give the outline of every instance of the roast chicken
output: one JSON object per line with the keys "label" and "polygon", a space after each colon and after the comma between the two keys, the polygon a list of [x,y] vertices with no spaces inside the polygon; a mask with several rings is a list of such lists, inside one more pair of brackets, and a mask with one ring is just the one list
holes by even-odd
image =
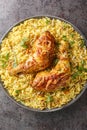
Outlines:
{"label": "roast chicken", "polygon": [[35,42],[33,45],[33,47],[31,49],[31,53],[29,53],[29,57],[24,63],[20,63],[17,67],[9,69],[9,73],[12,75],[16,75],[20,73],[33,73],[43,70],[48,67],[49,67],[52,61],[55,54],[54,51],[55,53],[55,47],[54,43],[55,45],[55,40],[54,38],[49,31],[47,31],[42,34],[41,35]]}
{"label": "roast chicken", "polygon": [[37,90],[45,92],[50,92],[59,88],[65,87],[67,86],[66,83],[69,79],[70,75],[70,65],[68,55],[68,50],[69,46],[67,42],[63,41],[61,41],[61,43],[59,47],[59,56],[58,58],[59,60],[55,67],[50,71],[44,71],[37,73],[37,74],[34,80],[33,79],[32,87]]}
{"label": "roast chicken", "polygon": [[[48,92],[50,92],[62,87],[65,87],[68,80],[69,80],[70,76],[70,66],[68,54],[69,45],[68,42],[61,40],[59,45],[57,55],[56,54],[55,47],[56,49],[55,41],[54,37],[52,35],[49,31],[45,31],[38,39],[37,38],[31,49],[31,52],[29,53],[29,57],[24,63],[20,63],[17,67],[13,68],[10,69],[9,72],[11,75],[16,75],[20,73],[34,73],[35,75],[35,76],[31,84],[31,86],[35,89],[39,91]],[[48,72],[47,67],[49,67],[52,65],[52,61],[53,61],[55,54],[57,57],[58,61],[56,65],[49,71]]]}

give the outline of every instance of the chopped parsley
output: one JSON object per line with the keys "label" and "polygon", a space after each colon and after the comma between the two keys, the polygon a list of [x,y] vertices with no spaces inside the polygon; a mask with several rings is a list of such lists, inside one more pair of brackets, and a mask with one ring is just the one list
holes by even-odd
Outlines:
{"label": "chopped parsley", "polygon": [[9,53],[7,53],[5,57],[5,58],[8,62],[9,58]]}
{"label": "chopped parsley", "polygon": [[20,90],[15,90],[15,93],[18,95],[20,92]]}
{"label": "chopped parsley", "polygon": [[84,68],[85,63],[84,59],[82,62],[81,60],[81,65],[77,66],[77,70],[81,72],[85,71],[86,73],[87,71],[86,72],[87,69],[87,68]]}
{"label": "chopped parsley", "polygon": [[75,34],[73,33],[72,33],[69,35],[73,38]]}
{"label": "chopped parsley", "polygon": [[81,39],[80,47],[83,48],[85,45],[85,40],[83,39]]}
{"label": "chopped parsley", "polygon": [[26,44],[26,42],[29,40],[27,38],[23,38],[21,42],[20,41],[20,45],[24,48],[27,49],[28,47]]}
{"label": "chopped parsley", "polygon": [[78,70],[77,72],[73,73],[72,76],[73,79],[76,79],[77,75],[78,77],[80,73],[79,72]]}
{"label": "chopped parsley", "polygon": [[51,20],[50,22],[50,19],[46,18],[46,23],[47,25],[50,24]]}
{"label": "chopped parsley", "polygon": [[46,98],[46,102],[48,103],[53,101],[53,98],[49,93]]}
{"label": "chopped parsley", "polygon": [[87,68],[84,68],[84,71],[87,72]]}
{"label": "chopped parsley", "polygon": [[2,60],[1,59],[2,64],[2,68],[5,68],[7,66],[6,61]]}
{"label": "chopped parsley", "polygon": [[72,47],[72,45],[76,42],[72,41],[69,41],[70,47]]}
{"label": "chopped parsley", "polygon": [[87,68],[84,67],[85,63],[84,59],[81,63],[81,65],[75,67],[77,68],[77,72],[73,73],[72,76],[73,79],[76,79],[77,75],[78,76],[83,72],[87,72]]}
{"label": "chopped parsley", "polygon": [[68,26],[65,22],[63,25],[63,29],[67,29]]}
{"label": "chopped parsley", "polygon": [[79,67],[79,71],[81,72],[85,71],[83,72],[87,72],[87,68],[81,67]]}
{"label": "chopped parsley", "polygon": [[63,40],[69,42],[71,48],[72,46],[75,42],[76,41],[71,40],[73,41],[69,41],[66,35],[63,35],[62,38]]}
{"label": "chopped parsley", "polygon": [[13,68],[17,67],[17,60],[15,56],[13,64]]}
{"label": "chopped parsley", "polygon": [[9,53],[6,54],[6,55],[1,58],[0,56],[1,59],[0,60],[2,63],[2,68],[5,68],[7,65],[7,63],[9,59]]}
{"label": "chopped parsley", "polygon": [[67,41],[67,37],[64,35],[63,34],[62,39],[65,41]]}

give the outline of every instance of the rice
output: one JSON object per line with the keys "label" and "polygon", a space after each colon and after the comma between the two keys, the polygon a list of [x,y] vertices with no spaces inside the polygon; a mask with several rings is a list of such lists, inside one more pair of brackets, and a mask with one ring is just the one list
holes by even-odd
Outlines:
{"label": "rice", "polygon": [[[74,99],[81,91],[83,89],[87,79],[87,51],[86,47],[84,43],[84,40],[80,34],[74,30],[74,28],[69,24],[60,20],[55,19],[51,19],[47,17],[46,17],[39,19],[35,19],[33,18],[25,21],[14,27],[13,28],[4,39],[2,42],[1,46],[0,55],[0,74],[1,78],[4,83],[4,86],[12,97],[17,101],[20,102],[26,106],[33,108],[37,108],[42,110],[47,108],[49,109],[53,108],[60,107],[65,104]],[[21,43],[23,39],[27,39],[29,43],[32,47],[38,35],[39,36],[45,31],[49,31],[55,38],[56,42],[60,43],[60,39],[66,40],[69,42],[70,46],[69,52],[68,52],[70,60],[71,66],[71,75],[69,83],[68,81],[68,85],[67,89],[59,89],[52,92],[40,92],[33,89],[30,84],[31,80],[33,80],[33,74],[22,74],[18,76],[10,76],[7,69],[10,63],[10,62],[15,64],[14,65],[21,63],[19,62],[24,62],[26,61],[28,57],[28,53],[26,51],[26,47],[21,46],[20,42]]]}

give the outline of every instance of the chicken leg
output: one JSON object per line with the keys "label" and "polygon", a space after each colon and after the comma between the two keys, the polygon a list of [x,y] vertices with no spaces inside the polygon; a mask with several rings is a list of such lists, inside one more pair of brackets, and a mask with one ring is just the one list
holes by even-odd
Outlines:
{"label": "chicken leg", "polygon": [[29,58],[25,61],[27,62],[21,63],[17,66],[18,67],[12,68],[10,69],[9,72],[11,75],[15,75],[19,73],[31,73],[35,72],[33,73],[46,69],[50,65],[53,59],[55,52],[54,54],[55,49],[55,45],[53,44],[55,44],[55,40],[54,38],[49,31],[47,31],[43,33],[35,42],[33,46],[30,55],[29,53]]}
{"label": "chicken leg", "polygon": [[33,79],[32,87],[37,90],[46,92],[50,92],[59,88],[67,86],[66,85],[66,83],[70,76],[70,67],[68,55],[68,48],[69,46],[67,42],[63,41],[61,41],[61,43],[59,47],[59,61],[55,67],[49,72],[47,70],[37,73],[37,74],[34,80]]}

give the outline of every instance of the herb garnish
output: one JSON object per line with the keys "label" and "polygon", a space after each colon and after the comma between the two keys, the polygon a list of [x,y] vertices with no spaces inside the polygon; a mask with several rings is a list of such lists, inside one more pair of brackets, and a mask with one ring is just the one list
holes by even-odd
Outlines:
{"label": "herb garnish", "polygon": [[62,38],[63,40],[69,42],[70,46],[71,48],[72,46],[75,42],[76,41],[69,41],[66,35],[63,35]]}
{"label": "herb garnish", "polygon": [[50,22],[50,19],[46,18],[46,24],[50,24],[51,20]]}
{"label": "herb garnish", "polygon": [[70,47],[72,47],[72,45],[76,42],[72,41],[69,41]]}
{"label": "herb garnish", "polygon": [[77,73],[76,71],[73,75],[72,73],[72,78],[74,79],[78,76],[83,72],[87,72],[87,68],[84,67],[85,63],[84,59],[81,63],[81,65],[77,66],[76,65],[77,71]]}
{"label": "herb garnish", "polygon": [[81,39],[80,47],[83,48],[85,45],[85,40],[83,39]]}
{"label": "herb garnish", "polygon": [[9,53],[7,53],[5,57],[5,58],[8,62],[9,57]]}
{"label": "herb garnish", "polygon": [[46,100],[47,104],[48,103],[53,101],[53,97],[49,94],[48,93]]}
{"label": "herb garnish", "polygon": [[64,35],[63,34],[62,39],[65,41],[67,41],[67,37]]}
{"label": "herb garnish", "polygon": [[87,72],[87,68],[84,67],[85,63],[84,59],[82,62],[81,60],[81,65],[79,66],[77,66],[78,71],[82,72],[83,71]]}
{"label": "herb garnish", "polygon": [[18,95],[20,92],[20,90],[15,90],[15,93]]}
{"label": "herb garnish", "polygon": [[72,38],[73,38],[75,34],[73,33],[70,34]]}
{"label": "herb garnish", "polygon": [[26,44],[26,42],[29,40],[27,38],[23,38],[21,42],[20,41],[20,45],[24,48],[27,49],[28,47]]}
{"label": "herb garnish", "polygon": [[17,67],[17,60],[15,56],[13,64],[13,68]]}
{"label": "herb garnish", "polygon": [[76,79],[77,75],[78,77],[80,73],[79,72],[78,70],[77,72],[73,73],[72,76],[73,79]]}
{"label": "herb garnish", "polygon": [[2,62],[2,68],[5,68],[7,66],[7,62],[9,59],[9,53],[6,54],[6,55],[2,57],[0,61]]}
{"label": "herb garnish", "polygon": [[2,60],[0,60],[2,63],[2,68],[5,68],[7,66],[6,61]]}
{"label": "herb garnish", "polygon": [[63,29],[67,29],[67,26],[69,26],[65,23],[63,23]]}

